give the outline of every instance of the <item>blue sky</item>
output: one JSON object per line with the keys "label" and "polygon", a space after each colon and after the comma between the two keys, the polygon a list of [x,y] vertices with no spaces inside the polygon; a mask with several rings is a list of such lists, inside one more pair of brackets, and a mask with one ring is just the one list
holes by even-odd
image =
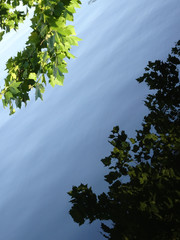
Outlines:
{"label": "blue sky", "polygon": [[[165,59],[176,41],[180,39],[179,25],[180,19],[180,0],[140,0],[136,1],[98,0],[89,6],[85,0],[76,14],[74,23],[78,37],[83,38],[78,47],[73,47],[72,52],[77,58],[68,62],[69,73],[65,76],[64,87],[47,87],[43,102],[39,100],[35,102],[33,93],[27,107],[17,111],[15,115],[9,117],[8,110],[3,109],[0,103],[0,215],[0,239],[11,240],[56,240],[103,239],[99,232],[99,222],[78,227],[68,214],[70,207],[67,191],[71,190],[72,185],[77,185],[81,183],[87,183],[92,186],[95,192],[106,190],[103,179],[105,170],[99,160],[109,154],[110,148],[107,139],[114,125],[118,125],[132,136],[141,123],[143,117],[146,112],[143,102],[148,90],[145,85],[136,83],[135,79],[144,73],[144,68],[149,60]],[[30,31],[28,20],[25,24],[21,26],[19,32],[8,35],[4,41],[0,43],[0,56],[1,86],[3,85],[4,65],[7,59],[18,51],[22,49]]]}

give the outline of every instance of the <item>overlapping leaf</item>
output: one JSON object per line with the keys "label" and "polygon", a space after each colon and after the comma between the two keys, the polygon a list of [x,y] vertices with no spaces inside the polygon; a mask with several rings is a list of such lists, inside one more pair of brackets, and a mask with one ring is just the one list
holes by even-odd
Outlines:
{"label": "overlapping leaf", "polygon": [[[33,30],[29,37],[24,50],[18,53],[16,57],[10,58],[7,62],[6,67],[8,74],[5,80],[5,85],[0,94],[1,98],[2,98],[4,107],[10,106],[10,114],[15,112],[13,105],[15,103],[18,108],[22,107],[22,103],[26,104],[29,99],[29,92],[34,88],[36,89],[35,94],[35,99],[40,98],[42,99],[42,92],[39,87],[40,86],[46,87],[47,80],[52,86],[59,85],[63,85],[64,77],[64,73],[68,73],[65,58],[75,58],[70,52],[72,44],[77,46],[80,39],[75,36],[74,26],[66,25],[66,21],[73,21],[73,15],[75,12],[75,8],[79,7],[81,2],[78,0],[69,0],[49,1],[37,0],[33,1],[21,0],[7,1],[9,0],[3,0],[0,4],[0,19],[2,31],[0,33],[0,40],[2,39],[4,34],[13,28],[18,29],[18,24],[24,20],[28,13],[21,12],[16,10],[16,7],[22,4],[28,8],[34,7],[34,15],[31,20],[32,24],[31,27]],[[16,82],[18,83],[17,87],[11,86]]]}

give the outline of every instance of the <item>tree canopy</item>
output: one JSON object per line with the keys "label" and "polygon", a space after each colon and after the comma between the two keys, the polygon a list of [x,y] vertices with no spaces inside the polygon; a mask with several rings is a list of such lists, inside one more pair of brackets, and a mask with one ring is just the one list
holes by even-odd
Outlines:
{"label": "tree canopy", "polygon": [[[68,193],[71,197],[72,208],[70,210],[70,214],[74,220],[81,226],[87,219],[91,223],[97,219],[101,220],[101,227],[105,238],[113,240],[129,240],[133,239],[144,240],[157,240],[161,239],[168,240],[175,240],[180,239],[180,170],[179,166],[180,154],[180,89],[179,76],[180,54],[180,41],[178,41],[166,61],[161,61],[149,62],[145,70],[145,74],[136,80],[140,83],[144,81],[153,92],[146,97],[145,104],[149,108],[149,113],[144,117],[141,129],[136,131],[136,137],[130,139],[126,134],[124,130],[120,132],[118,126],[114,127],[109,137],[109,141],[113,148],[109,156],[101,160],[104,166],[108,168],[109,172],[104,178],[108,184],[109,188],[108,192],[97,195],[93,192],[92,188],[85,184],[72,187],[72,191]],[[104,222],[102,220],[110,220],[110,225]]]}
{"label": "tree canopy", "polygon": [[[29,92],[33,89],[35,89],[35,99],[42,98],[42,95],[45,89],[45,85],[49,82],[53,88],[56,85],[63,85],[64,78],[64,74],[68,72],[67,67],[66,58],[75,58],[70,52],[71,46],[77,46],[80,39],[75,36],[74,26],[65,24],[68,21],[73,21],[73,15],[76,11],[74,9],[79,7],[81,3],[80,0],[1,0],[0,5],[0,42],[3,38],[4,34],[8,33],[12,29],[17,30],[20,23],[24,21],[30,9],[34,8],[34,15],[31,20],[32,26],[31,24],[32,31],[26,43],[26,47],[14,57],[9,59],[6,64],[7,75],[4,80],[5,84],[0,93],[0,98],[2,98],[3,106],[5,107],[9,106],[11,115],[15,112],[14,105],[18,108],[21,108],[23,102],[26,104],[29,99]],[[26,10],[19,10],[19,5],[23,9],[22,6],[26,7]]]}

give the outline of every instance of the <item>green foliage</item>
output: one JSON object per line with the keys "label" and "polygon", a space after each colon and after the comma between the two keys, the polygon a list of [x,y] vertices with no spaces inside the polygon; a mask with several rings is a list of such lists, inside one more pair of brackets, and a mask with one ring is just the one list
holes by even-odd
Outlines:
{"label": "green foliage", "polygon": [[[105,180],[109,185],[109,192],[98,195],[94,194],[91,188],[82,184],[78,187],[73,187],[71,192],[67,193],[71,196],[72,207],[70,213],[75,222],[82,224],[87,220],[91,222],[97,219],[102,221],[103,236],[109,239],[116,240],[129,240],[133,239],[144,240],[157,240],[161,239],[168,240],[175,240],[180,239],[180,166],[178,162],[180,158],[180,92],[179,73],[178,69],[180,62],[180,42],[179,40],[172,52],[168,57],[166,62],[160,61],[150,62],[145,69],[146,73],[136,81],[140,82],[146,82],[150,89],[153,89],[153,94],[149,94],[145,100],[145,104],[149,110],[149,114],[145,116],[142,125],[142,129],[138,130],[135,138],[128,138],[124,131],[119,132],[119,127],[114,127],[109,138],[113,149],[110,155],[101,160],[105,167],[108,167],[109,173],[105,176]],[[102,220],[111,220],[111,227],[104,224]]]}
{"label": "green foliage", "polygon": [[[53,88],[56,85],[63,85],[64,77],[64,73],[67,73],[67,64],[65,60],[67,58],[75,58],[70,52],[71,46],[77,46],[80,39],[75,35],[74,27],[70,25],[66,25],[66,21],[73,21],[73,14],[76,12],[74,8],[78,8],[81,2],[78,0],[61,0],[57,1],[53,0],[33,0],[29,1],[25,0],[3,0],[0,4],[0,26],[2,30],[0,33],[0,40],[2,40],[4,34],[8,32],[12,29],[17,29],[20,22],[23,22],[28,13],[28,9],[34,7],[34,15],[31,21],[32,23],[31,28],[33,29],[26,43],[26,47],[22,52],[18,52],[17,56],[8,60],[6,65],[6,69],[8,73],[7,77],[5,79],[5,85],[0,94],[4,107],[10,106],[10,114],[15,112],[13,105],[15,103],[17,108],[21,108],[23,102],[26,104],[29,99],[29,91],[34,88],[36,89],[35,99],[40,98],[42,99],[42,93],[44,92],[44,88],[48,81]],[[22,11],[18,11],[17,8],[20,4],[27,7],[26,13]]]}

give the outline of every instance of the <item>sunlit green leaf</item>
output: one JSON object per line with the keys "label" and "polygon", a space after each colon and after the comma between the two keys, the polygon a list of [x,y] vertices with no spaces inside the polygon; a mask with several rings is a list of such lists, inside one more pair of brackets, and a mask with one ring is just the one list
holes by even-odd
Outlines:
{"label": "sunlit green leaf", "polygon": [[36,80],[37,78],[37,77],[36,73],[30,73],[28,78],[31,79]]}

